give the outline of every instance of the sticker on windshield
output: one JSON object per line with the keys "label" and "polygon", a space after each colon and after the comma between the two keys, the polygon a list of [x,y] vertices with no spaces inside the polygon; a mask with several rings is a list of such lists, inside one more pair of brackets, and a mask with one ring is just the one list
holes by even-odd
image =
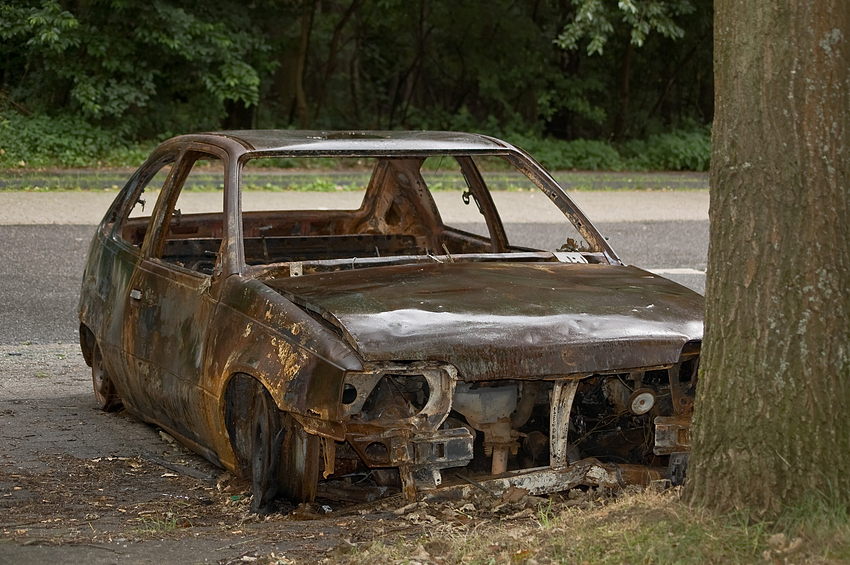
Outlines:
{"label": "sticker on windshield", "polygon": [[586,258],[579,252],[564,252],[554,251],[553,253],[556,258],[563,263],[587,263]]}

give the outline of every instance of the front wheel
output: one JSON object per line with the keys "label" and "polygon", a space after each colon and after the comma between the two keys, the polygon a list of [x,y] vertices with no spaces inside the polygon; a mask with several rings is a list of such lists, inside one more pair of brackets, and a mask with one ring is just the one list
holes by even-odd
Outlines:
{"label": "front wheel", "polygon": [[279,410],[267,389],[258,381],[250,377],[240,375],[234,379],[228,391],[226,424],[243,476],[252,480],[252,496],[251,511],[264,514],[273,510],[275,497],[283,497],[294,503],[309,502],[315,499],[320,469],[321,448],[319,438],[306,432],[297,420],[289,414]]}
{"label": "front wheel", "polygon": [[279,413],[268,391],[260,385],[253,398],[249,422],[250,454],[252,486],[252,495],[251,510],[260,514],[268,513],[271,509],[273,500],[279,492],[278,479],[278,464],[282,439]]}

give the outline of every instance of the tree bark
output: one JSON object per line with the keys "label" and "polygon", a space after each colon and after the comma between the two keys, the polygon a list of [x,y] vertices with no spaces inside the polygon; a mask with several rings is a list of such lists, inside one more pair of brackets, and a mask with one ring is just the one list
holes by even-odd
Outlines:
{"label": "tree bark", "polygon": [[772,516],[811,497],[826,496],[845,507],[850,501],[850,209],[850,4],[845,0],[777,0],[773,2],[715,0],[715,114],[711,171],[710,238],[706,292],[707,315],[687,491],[690,500],[721,510],[737,509]]}

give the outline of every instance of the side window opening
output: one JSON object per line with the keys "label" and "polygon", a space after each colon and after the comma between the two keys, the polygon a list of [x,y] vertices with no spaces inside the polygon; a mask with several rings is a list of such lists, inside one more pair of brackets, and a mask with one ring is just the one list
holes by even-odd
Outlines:
{"label": "side window opening", "polygon": [[496,207],[503,212],[502,218],[504,230],[507,237],[508,250],[517,251],[537,250],[573,253],[598,251],[589,244],[572,223],[566,220],[564,214],[546,194],[530,179],[521,172],[508,165],[501,157],[487,157],[475,156],[474,160],[492,194]]}
{"label": "side window opening", "polygon": [[222,161],[214,155],[197,152],[190,152],[183,156],[178,174],[184,177],[177,196],[171,199],[170,208],[166,213],[163,222],[164,235],[160,242],[159,249],[153,250],[153,256],[176,266],[207,275],[212,275],[218,267],[224,228],[224,166]]}
{"label": "side window opening", "polygon": [[127,218],[133,219],[136,218],[149,218],[158,197],[171,171],[171,164],[166,164],[158,170],[142,190],[135,198]]}
{"label": "side window opening", "polygon": [[171,172],[173,160],[170,159],[159,164],[159,168],[146,174],[146,178],[140,178],[136,187],[128,196],[129,202],[125,202],[119,228],[116,232],[118,236],[135,247],[140,248],[147,232],[154,206],[164,185]]}
{"label": "side window opening", "polygon": [[469,180],[457,160],[452,156],[434,156],[425,160],[421,169],[422,176],[437,202],[444,223],[447,227],[478,236],[490,240],[490,232],[484,214],[476,197],[472,194]]}

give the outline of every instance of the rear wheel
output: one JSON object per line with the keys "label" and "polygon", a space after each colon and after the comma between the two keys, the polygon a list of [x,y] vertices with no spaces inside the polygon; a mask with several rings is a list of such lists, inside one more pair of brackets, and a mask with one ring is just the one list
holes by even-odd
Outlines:
{"label": "rear wheel", "polygon": [[99,407],[104,411],[111,412],[119,410],[123,405],[121,399],[116,390],[109,374],[104,366],[101,352],[99,346],[95,345],[92,354],[92,360],[91,365],[93,386],[95,397]]}

